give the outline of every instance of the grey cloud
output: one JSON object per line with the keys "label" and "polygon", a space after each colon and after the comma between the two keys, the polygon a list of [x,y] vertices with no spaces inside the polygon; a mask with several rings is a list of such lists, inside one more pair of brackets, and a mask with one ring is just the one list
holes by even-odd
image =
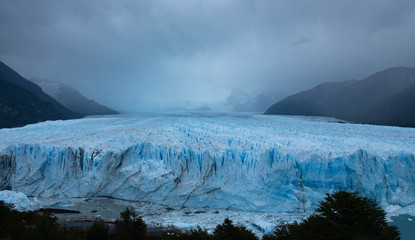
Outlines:
{"label": "grey cloud", "polygon": [[311,41],[309,38],[300,38],[298,39],[293,42],[292,43],[293,46],[298,45],[300,45],[308,43]]}
{"label": "grey cloud", "polygon": [[134,1],[86,0],[62,1],[42,0],[34,1],[12,0],[0,0],[0,59],[28,77],[41,77],[65,82],[76,87],[87,96],[119,109],[134,109],[152,102],[179,101],[183,100],[209,102],[225,100],[233,88],[241,88],[253,94],[265,91],[291,93],[311,87],[320,82],[359,78],[388,67],[399,66],[415,66],[415,2],[411,0],[356,0],[344,1],[322,0],[313,1],[301,0],[264,0],[260,1],[246,0],[179,1],[165,0],[156,1],[144,0]]}

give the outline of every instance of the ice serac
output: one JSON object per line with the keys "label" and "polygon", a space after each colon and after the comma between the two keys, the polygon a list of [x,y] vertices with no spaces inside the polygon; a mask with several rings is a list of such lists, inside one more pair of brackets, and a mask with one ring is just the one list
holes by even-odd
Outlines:
{"label": "ice serac", "polygon": [[405,206],[415,202],[415,129],[332,123],[325,121],[286,117],[241,115],[223,116],[169,116],[127,116],[115,118],[96,118],[66,121],[48,122],[0,132],[3,137],[0,143],[1,188],[23,192],[29,196],[50,197],[81,197],[106,196],[123,199],[158,203],[176,206],[207,207],[243,210],[265,211],[300,212],[313,209],[326,193],[338,190],[356,191],[377,199],[384,205],[394,205]]}
{"label": "ice serac", "polygon": [[7,190],[2,190],[4,191],[0,191],[0,201],[2,201],[6,204],[10,204],[14,207],[13,208],[19,211],[24,211],[35,210],[41,208],[41,204],[36,198],[31,201],[27,197],[24,193],[11,191]]}

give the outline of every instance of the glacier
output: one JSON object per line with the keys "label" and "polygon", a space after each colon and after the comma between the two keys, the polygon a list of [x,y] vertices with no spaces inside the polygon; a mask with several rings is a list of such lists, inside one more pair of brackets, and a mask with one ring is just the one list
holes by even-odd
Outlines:
{"label": "glacier", "polygon": [[21,192],[29,196],[47,198],[107,197],[182,207],[202,207],[251,211],[278,212],[307,212],[314,209],[327,193],[339,190],[355,191],[378,200],[384,207],[391,206],[405,207],[415,202],[415,129],[343,123],[328,121],[324,118],[313,118],[286,116],[267,116],[250,114],[188,113],[152,114],[106,116],[62,121],[50,121],[17,128],[0,130],[0,189]]}
{"label": "glacier", "polygon": [[2,190],[4,191],[0,191],[0,201],[2,201],[7,204],[11,204],[13,207],[13,209],[15,209],[19,211],[26,211],[35,210],[41,208],[42,206],[41,202],[39,201],[35,198],[33,200],[29,200],[25,194],[20,192],[16,192],[7,190]]}

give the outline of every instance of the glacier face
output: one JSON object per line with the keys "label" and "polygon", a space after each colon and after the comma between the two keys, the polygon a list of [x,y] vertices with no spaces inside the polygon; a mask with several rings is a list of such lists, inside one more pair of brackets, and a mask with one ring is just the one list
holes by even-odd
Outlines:
{"label": "glacier face", "polygon": [[175,206],[207,207],[243,210],[282,212],[303,212],[313,209],[326,193],[338,190],[356,191],[377,199],[384,205],[394,205],[405,206],[415,202],[415,129],[352,124],[343,124],[299,117],[267,116],[243,114],[137,114],[63,121],[52,121],[31,125],[21,128],[0,130],[0,188],[23,192],[29,196],[42,197],[82,197],[105,196],[129,200],[144,201]]}
{"label": "glacier face", "polygon": [[12,204],[14,209],[18,210],[19,211],[24,211],[35,210],[41,208],[42,205],[36,198],[32,200],[32,201],[28,199],[26,195],[20,192],[19,193],[12,191],[6,190],[2,190],[4,191],[0,191],[0,201],[2,201],[7,204]]}

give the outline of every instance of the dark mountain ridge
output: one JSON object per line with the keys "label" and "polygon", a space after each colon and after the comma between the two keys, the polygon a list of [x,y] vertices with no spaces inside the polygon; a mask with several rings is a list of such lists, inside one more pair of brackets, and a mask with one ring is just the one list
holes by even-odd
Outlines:
{"label": "dark mountain ridge", "polygon": [[415,101],[415,68],[400,67],[392,68],[376,73],[361,81],[353,80],[338,82],[323,83],[309,90],[292,95],[271,106],[265,113],[269,115],[291,115],[324,116],[333,117],[353,122],[370,124],[400,126],[407,127],[415,127],[415,109],[413,104]]}
{"label": "dark mountain ridge", "polygon": [[82,117],[81,116],[67,109],[42,91],[40,87],[24,78],[12,69],[2,62],[0,60],[0,128],[9,127],[16,127],[47,120],[69,119]]}
{"label": "dark mountain ridge", "polygon": [[29,91],[33,93],[42,100],[50,103],[62,114],[68,118],[78,118],[81,116],[73,112],[66,108],[51,97],[42,91],[41,87],[30,81],[26,79],[2,62],[0,60],[0,75],[4,80]]}

